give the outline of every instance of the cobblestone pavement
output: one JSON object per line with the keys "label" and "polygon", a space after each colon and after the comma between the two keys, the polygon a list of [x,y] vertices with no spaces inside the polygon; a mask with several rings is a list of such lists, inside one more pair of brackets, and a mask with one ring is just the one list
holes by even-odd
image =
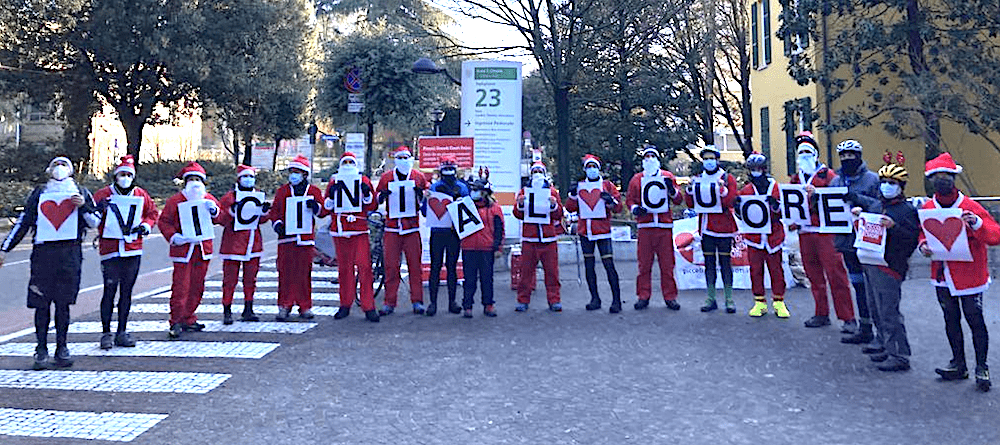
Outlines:
{"label": "cobblestone pavement", "polygon": [[[679,312],[668,311],[659,298],[643,313],[632,310],[634,280],[621,284],[628,301],[622,314],[608,315],[609,289],[602,283],[605,310],[586,312],[587,288],[576,283],[575,265],[562,266],[564,313],[549,313],[538,290],[529,313],[516,314],[508,273],[498,267],[496,287],[500,317],[484,318],[478,306],[471,321],[441,310],[434,318],[413,315],[405,308],[373,325],[357,309],[344,321],[320,315],[305,329],[266,329],[205,332],[185,335],[181,341],[281,344],[261,358],[90,356],[79,350],[73,371],[127,371],[53,380],[15,372],[31,365],[28,356],[0,356],[0,370],[7,370],[0,385],[0,432],[108,439],[143,444],[622,444],[757,444],[881,444],[1000,444],[1000,391],[977,393],[972,381],[940,382],[932,370],[950,359],[940,311],[926,279],[909,280],[904,286],[904,308],[913,351],[911,372],[887,375],[875,369],[857,346],[839,344],[839,328],[805,329],[801,322],[812,315],[813,300],[805,289],[793,289],[787,297],[792,319],[746,317],[752,299],[747,291],[737,291],[738,314],[699,313],[702,292],[681,292]],[[0,435],[2,444],[58,444],[101,443],[81,439]],[[997,291],[990,291],[985,302],[995,352],[1000,334]],[[149,322],[135,335],[144,343],[166,342],[165,321],[157,332]],[[89,323],[70,335],[73,343],[94,343],[100,337]],[[139,392],[136,384],[115,383],[115,379],[150,379],[151,391]],[[623,262],[618,265],[621,277],[635,277],[636,263]],[[165,320],[163,313],[140,313],[134,320]],[[139,304],[166,303],[166,294],[141,299]],[[97,314],[77,316],[78,321],[95,321]],[[201,318],[219,321],[221,314],[211,313]],[[32,342],[28,335],[6,343]]]}

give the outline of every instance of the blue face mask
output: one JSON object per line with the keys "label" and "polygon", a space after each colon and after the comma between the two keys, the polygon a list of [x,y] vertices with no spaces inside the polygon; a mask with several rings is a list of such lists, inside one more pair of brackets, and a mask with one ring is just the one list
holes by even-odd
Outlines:
{"label": "blue face mask", "polygon": [[598,168],[594,167],[589,167],[585,169],[585,171],[587,178],[591,180],[595,180],[599,178],[600,176],[600,171]]}
{"label": "blue face mask", "polygon": [[479,190],[475,190],[470,192],[470,196],[473,200],[478,201],[482,199],[483,197],[483,191]]}
{"label": "blue face mask", "polygon": [[703,161],[703,165],[705,170],[709,172],[713,172],[717,170],[718,166],[718,161],[715,159],[708,159]]}
{"label": "blue face mask", "polygon": [[289,177],[289,183],[293,184],[291,185],[296,185],[300,184],[303,180],[303,175],[300,173],[290,173],[288,179]]}

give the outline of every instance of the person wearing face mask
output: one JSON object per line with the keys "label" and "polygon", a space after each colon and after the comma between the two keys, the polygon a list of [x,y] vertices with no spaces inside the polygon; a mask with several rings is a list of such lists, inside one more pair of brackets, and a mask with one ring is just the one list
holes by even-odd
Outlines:
{"label": "person wearing face mask", "polygon": [[[330,234],[333,238],[338,265],[338,273],[340,300],[340,307],[334,318],[339,320],[348,317],[352,305],[355,301],[359,286],[361,307],[368,321],[379,322],[380,316],[375,307],[373,285],[373,275],[369,235],[368,214],[377,210],[378,203],[375,199],[371,182],[366,176],[361,175],[361,212],[336,213],[334,196],[345,183],[336,181],[336,176],[331,178],[327,187],[324,208],[331,213]],[[356,156],[351,152],[345,152],[340,159],[337,175],[353,176],[359,174]]]}
{"label": "person wearing face mask", "polygon": [[648,145],[639,153],[642,159],[642,172],[636,173],[629,182],[626,203],[637,223],[638,233],[637,247],[638,273],[636,281],[636,292],[638,300],[634,305],[634,310],[643,310],[648,307],[652,292],[652,264],[655,256],[659,265],[661,293],[668,309],[679,310],[680,306],[676,300],[678,292],[674,274],[674,249],[672,229],[673,225],[672,212],[652,214],[642,205],[641,196],[642,177],[663,176],[665,181],[667,196],[672,204],[677,205],[684,202],[684,194],[678,187],[674,175],[668,171],[661,169],[659,150],[654,146]]}
{"label": "person wearing face mask", "polygon": [[837,317],[848,327],[854,324],[854,311],[847,274],[841,252],[837,251],[834,245],[834,235],[819,233],[818,197],[814,194],[817,187],[828,187],[836,177],[835,173],[817,160],[818,145],[810,132],[806,131],[796,137],[797,149],[797,173],[791,176],[790,184],[803,184],[809,201],[811,224],[804,226],[793,224],[789,225],[789,230],[798,231],[801,257],[815,303],[815,315],[804,323],[805,327],[814,328],[830,325],[827,286],[828,281]]}
{"label": "person wearing face mask", "polygon": [[[732,242],[737,230],[732,208],[737,196],[737,185],[734,177],[723,170],[719,164],[720,152],[712,145],[708,145],[701,153],[704,171],[692,178],[692,182],[699,181],[713,181],[719,183],[719,193],[721,200],[721,213],[699,213],[699,233],[701,237],[701,245],[705,260],[705,276],[708,296],[701,310],[703,312],[715,311],[718,307],[716,300],[716,263],[721,274],[724,290],[726,313],[736,313],[735,305],[732,298],[733,276],[731,261]],[[688,208],[694,208],[693,186],[689,184],[685,200]]]}
{"label": "person wearing face mask", "polygon": [[263,254],[263,242],[259,225],[269,221],[270,202],[265,202],[256,210],[260,212],[256,228],[248,230],[235,230],[236,213],[239,209],[236,197],[236,192],[256,192],[256,168],[244,165],[238,165],[235,189],[226,193],[220,200],[222,211],[217,220],[223,228],[220,256],[223,260],[222,296],[223,310],[223,323],[227,325],[234,323],[231,307],[241,267],[243,271],[243,284],[244,304],[241,318],[243,322],[259,322],[259,317],[254,313],[253,304],[260,259]]}
{"label": "person wearing face mask", "polygon": [[329,214],[322,204],[324,198],[321,190],[309,182],[310,159],[300,154],[288,164],[288,181],[277,190],[267,218],[272,222],[272,227],[278,236],[277,243],[278,299],[277,299],[278,313],[274,320],[281,322],[289,320],[294,306],[298,305],[300,318],[307,320],[313,319],[311,291],[311,275],[313,262],[315,241],[315,224],[312,232],[292,235],[285,233],[286,201],[291,197],[309,197],[305,202],[306,208],[314,218],[321,218]]}
{"label": "person wearing face mask", "polygon": [[[874,265],[869,260],[863,265],[869,309],[877,334],[863,351],[872,353],[871,359],[878,363],[877,369],[889,372],[907,371],[910,367],[909,362],[910,350],[900,309],[901,285],[907,274],[909,258],[916,248],[921,230],[917,210],[908,202],[903,192],[908,178],[908,173],[902,165],[887,164],[878,171],[881,207],[880,223],[886,231],[885,252],[882,258],[882,265]],[[857,217],[864,209],[858,205],[851,210]]]}
{"label": "person wearing face mask", "polygon": [[[97,231],[102,235],[99,239],[99,250],[101,258],[101,268],[104,280],[104,291],[100,307],[103,332],[100,342],[101,349],[111,349],[115,346],[134,347],[136,343],[126,329],[130,310],[132,293],[140,268],[144,237],[148,235],[158,219],[159,212],[154,202],[146,191],[134,184],[135,170],[134,158],[130,155],[125,155],[114,171],[114,183],[96,191],[94,195],[98,208],[102,213],[102,221]],[[142,215],[137,215],[142,221],[127,234],[135,237],[128,240],[103,237],[104,229],[108,223],[117,224],[116,217],[108,208],[112,196],[127,196],[143,198]],[[118,307],[118,322],[116,332],[113,336],[110,328],[116,292],[119,296]],[[127,214],[121,216],[127,219]]]}
{"label": "person wearing face mask", "polygon": [[[934,188],[934,197],[923,204],[922,209],[958,208],[962,210],[961,220],[965,223],[969,246],[972,256],[972,262],[944,261],[931,261],[931,276],[944,317],[946,334],[952,351],[952,358],[948,365],[934,370],[945,380],[968,379],[968,371],[965,358],[964,337],[961,322],[963,315],[972,333],[976,364],[975,375],[977,387],[980,391],[988,391],[991,385],[987,361],[989,336],[983,314],[983,294],[990,285],[987,246],[1000,245],[1000,226],[980,204],[964,195],[955,185],[955,177],[962,172],[962,167],[957,165],[949,153],[943,153],[925,164],[925,175],[932,181]],[[933,254],[921,231],[918,247],[923,255],[929,257]]]}
{"label": "person wearing face mask", "polygon": [[502,210],[492,197],[492,187],[486,175],[472,182],[470,195],[475,203],[479,216],[485,227],[461,240],[464,280],[463,317],[472,319],[472,309],[478,281],[481,288],[481,300],[484,316],[495,317],[493,283],[493,269],[495,256],[499,254],[504,237],[504,223]]}
{"label": "person wearing face mask", "polygon": [[[746,166],[750,173],[749,181],[739,192],[739,196],[754,195],[765,195],[770,213],[770,234],[753,234],[747,233],[742,235],[747,247],[750,266],[751,286],[755,304],[747,314],[752,317],[760,317],[767,313],[768,308],[764,284],[764,270],[766,265],[771,280],[773,308],[776,316],[780,318],[786,318],[790,316],[783,298],[786,290],[782,262],[783,253],[782,248],[785,237],[784,227],[781,221],[780,192],[777,181],[767,173],[768,165],[765,155],[756,152],[747,157]],[[739,212],[740,198],[735,203],[736,217],[742,217]]]}
{"label": "person wearing face mask", "polygon": [[[841,165],[838,175],[830,183],[830,187],[845,187],[849,190],[845,197],[845,203],[851,208],[860,208],[866,213],[881,213],[881,204],[878,175],[868,169],[866,164],[862,158],[863,146],[855,140],[845,140],[836,146]],[[842,253],[850,281],[855,291],[859,327],[852,322],[845,326],[848,336],[842,338],[841,342],[851,344],[870,343],[873,339],[872,321],[867,302],[866,279],[854,245],[855,233],[834,235],[834,243],[837,251]]]}
{"label": "person wearing face mask", "polygon": [[[419,216],[396,218],[387,217],[384,234],[385,295],[384,302],[380,315],[388,315],[393,313],[397,304],[398,292],[401,279],[401,258],[405,254],[408,271],[422,271],[421,257],[422,251]],[[378,203],[385,202],[387,216],[389,206],[388,199],[399,199],[388,185],[392,182],[409,180],[414,182],[414,189],[406,193],[416,193],[415,204],[419,206],[425,189],[429,186],[425,177],[420,171],[413,170],[413,157],[408,147],[400,146],[393,153],[395,168],[381,175],[376,191]],[[409,279],[411,305],[414,314],[424,314],[422,282],[418,279]]]}
{"label": "person wearing face mask", "polygon": [[205,190],[206,171],[197,162],[191,161],[176,175],[184,184],[183,190],[167,199],[157,224],[164,238],[170,245],[169,254],[174,266],[173,271],[170,301],[170,328],[167,336],[172,339],[179,338],[183,331],[202,331],[206,325],[197,322],[195,314],[203,296],[205,278],[213,250],[213,239],[200,241],[190,238],[181,233],[181,224],[178,212],[178,203],[204,199],[204,206],[214,219],[219,215],[219,204],[217,199]]}
{"label": "person wearing face mask", "polygon": [[[38,370],[46,369],[50,366],[47,344],[47,339],[52,312],[50,307],[55,306],[56,350],[52,366],[64,368],[74,365],[67,344],[68,329],[70,322],[70,305],[75,304],[80,284],[82,257],[82,241],[86,235],[86,229],[97,227],[100,221],[100,216],[90,192],[72,179],[73,169],[69,158],[57,157],[50,162],[46,171],[50,177],[46,184],[35,188],[26,200],[23,210],[0,247],[0,268],[8,254],[31,231],[34,235],[30,264],[30,275],[27,296],[27,307],[34,309],[34,320],[37,345],[34,356],[33,369]],[[63,202],[70,202],[77,211],[77,232],[75,238],[65,240],[45,241],[38,240],[38,223],[43,193],[69,193],[71,197]]]}
{"label": "person wearing face mask", "polygon": [[[442,264],[445,268],[447,276],[448,306],[448,312],[455,314],[461,313],[461,306],[456,302],[457,294],[457,264],[460,248],[460,240],[453,226],[449,224],[447,227],[432,227],[430,231],[430,266],[428,284],[430,303],[426,310],[426,315],[431,316],[436,315],[438,293]],[[454,201],[471,194],[467,183],[457,177],[458,170],[456,157],[452,155],[444,155],[440,160],[439,169],[440,179],[432,184],[427,193],[434,192],[445,194]],[[428,211],[429,201],[425,199],[421,207],[422,213],[426,216]]]}
{"label": "person wearing face mask", "polygon": [[[560,292],[557,238],[563,233],[562,219],[564,214],[558,191],[546,178],[547,170],[541,161],[533,163],[530,170],[530,185],[549,189],[549,224],[524,223],[522,227],[521,279],[518,285],[517,296],[518,305],[514,308],[518,313],[527,311],[533,289],[536,281],[535,277],[537,264],[541,261],[545,274],[544,279],[549,310],[555,312],[562,312]],[[515,199],[516,203],[513,213],[516,218],[521,220],[525,219],[526,205],[525,188],[521,188]]]}
{"label": "person wearing face mask", "polygon": [[[597,219],[579,219],[577,226],[577,233],[580,239],[585,264],[587,284],[591,295],[591,300],[586,306],[586,310],[599,310],[602,303],[598,293],[595,254],[595,248],[600,251],[602,263],[607,274],[612,293],[611,313],[621,312],[621,305],[619,277],[614,264],[611,237],[611,218],[614,214],[622,211],[623,206],[619,191],[612,182],[602,178],[600,171],[601,162],[598,157],[588,154],[583,159],[585,177],[583,181],[600,184],[599,204],[606,207],[606,217]],[[571,212],[578,212],[580,207],[578,193],[578,184],[574,183],[570,187],[565,204],[566,209]]]}

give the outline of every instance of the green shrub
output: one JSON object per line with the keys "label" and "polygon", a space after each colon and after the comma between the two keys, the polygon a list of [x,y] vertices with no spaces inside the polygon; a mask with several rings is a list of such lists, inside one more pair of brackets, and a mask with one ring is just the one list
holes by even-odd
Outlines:
{"label": "green shrub", "polygon": [[29,195],[35,186],[34,183],[27,181],[6,181],[0,183],[0,217],[16,217],[18,213],[15,208],[22,206]]}

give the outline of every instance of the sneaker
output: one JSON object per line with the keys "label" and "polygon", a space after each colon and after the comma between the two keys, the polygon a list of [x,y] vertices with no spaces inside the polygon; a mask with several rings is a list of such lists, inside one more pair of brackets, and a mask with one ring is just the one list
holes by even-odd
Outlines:
{"label": "sneaker", "polygon": [[115,335],[114,342],[115,346],[128,347],[136,347],[136,340],[134,340],[128,332],[120,332]]}
{"label": "sneaker", "polygon": [[334,319],[337,320],[342,319],[348,317],[350,312],[351,306],[350,305],[346,306],[340,306],[337,312],[334,316]]}
{"label": "sneaker", "polygon": [[701,312],[710,312],[718,309],[718,307],[717,303],[715,299],[707,299],[705,304],[700,308]]}
{"label": "sneaker", "polygon": [[430,303],[426,308],[424,314],[427,316],[433,316],[436,314],[437,310],[437,305],[434,303]]}
{"label": "sneaker", "polygon": [[366,319],[370,322],[376,323],[380,321],[380,316],[378,311],[374,310],[370,310],[365,312]]}
{"label": "sneaker", "polygon": [[45,370],[49,368],[48,358],[48,353],[46,348],[36,348],[36,352],[33,356],[34,362],[33,360],[32,370]]}
{"label": "sneaker", "polygon": [[378,310],[378,315],[383,316],[391,315],[394,311],[394,307],[392,306],[387,305],[383,305],[382,309]]}
{"label": "sneaker", "polygon": [[989,392],[991,385],[988,368],[987,370],[977,366],[975,373],[975,377],[977,389],[982,392]]}
{"label": "sneaker", "polygon": [[884,352],[869,355],[869,359],[873,362],[879,363],[884,362],[888,359],[888,354]]}
{"label": "sneaker", "polygon": [[279,309],[278,313],[275,318],[275,321],[280,322],[284,322],[288,320],[290,312],[290,308],[279,307]]}
{"label": "sneaker", "polygon": [[562,308],[561,303],[555,303],[550,305],[549,306],[549,310],[552,312],[561,312]]}
{"label": "sneaker", "polygon": [[472,309],[470,308],[466,309],[463,309],[463,315],[462,313],[463,318],[473,318]]}
{"label": "sneaker", "polygon": [[862,352],[865,354],[876,354],[881,353],[885,351],[884,347],[875,345],[867,345],[862,348]]}
{"label": "sneaker", "polygon": [[755,304],[748,313],[749,316],[754,317],[760,317],[767,313],[768,309],[767,303],[765,301],[755,300]]}
{"label": "sneaker", "polygon": [[315,315],[311,309],[308,309],[302,312],[300,308],[300,312],[299,317],[303,319],[310,320],[315,318]]}
{"label": "sneaker", "polygon": [[808,328],[816,328],[830,325],[830,321],[828,316],[819,316],[817,315],[812,317],[804,323],[804,326]]}
{"label": "sneaker", "polygon": [[874,336],[871,331],[867,331],[861,330],[851,335],[841,338],[840,341],[841,343],[850,344],[864,344],[872,342],[874,340]]}
{"label": "sneaker", "polygon": [[634,302],[634,309],[637,310],[644,310],[648,308],[649,304],[649,299],[644,299],[640,298],[635,304]]}
{"label": "sneaker", "polygon": [[188,324],[182,324],[182,329],[185,331],[196,332],[200,332],[207,326],[205,325],[200,323],[194,322],[196,323]]}
{"label": "sneaker", "polygon": [[773,301],[772,305],[774,310],[775,315],[779,318],[789,318],[790,314],[783,300],[779,300],[777,301]]}
{"label": "sneaker", "polygon": [[961,364],[953,359],[947,366],[935,369],[935,372],[945,381],[968,379],[969,375],[968,371],[964,363]]}
{"label": "sneaker", "polygon": [[908,362],[897,357],[892,357],[884,362],[876,366],[880,371],[891,372],[898,372],[907,371],[911,368]]}
{"label": "sneaker", "polygon": [[54,358],[54,365],[59,368],[67,368],[72,366],[74,362],[69,353],[67,345],[62,345],[57,348]]}
{"label": "sneaker", "polygon": [[498,316],[494,308],[494,305],[490,304],[492,305],[486,305],[484,308],[483,312],[485,316],[490,317],[494,317]]}
{"label": "sneaker", "polygon": [[676,300],[665,300],[666,307],[671,310],[675,311],[679,311],[680,307],[679,302],[678,304]]}
{"label": "sneaker", "polygon": [[425,314],[425,308],[422,302],[417,302],[412,304],[412,309],[414,314],[421,315]]}
{"label": "sneaker", "polygon": [[176,324],[171,325],[168,331],[168,337],[171,339],[175,339],[180,338],[181,334],[183,330],[183,325],[179,323],[174,323]]}
{"label": "sneaker", "polygon": [[726,313],[732,314],[736,313],[735,305],[733,301],[734,300],[728,299],[725,302],[725,308]]}
{"label": "sneaker", "polygon": [[528,304],[526,303],[520,303],[516,305],[515,310],[517,312],[526,312],[528,309]]}
{"label": "sneaker", "polygon": [[846,334],[853,334],[858,332],[858,325],[857,321],[852,319],[853,320],[848,320],[843,322],[842,326],[841,333]]}
{"label": "sneaker", "polygon": [[100,349],[105,350],[109,350],[113,348],[114,344],[114,335],[109,332],[103,334],[100,340]]}

